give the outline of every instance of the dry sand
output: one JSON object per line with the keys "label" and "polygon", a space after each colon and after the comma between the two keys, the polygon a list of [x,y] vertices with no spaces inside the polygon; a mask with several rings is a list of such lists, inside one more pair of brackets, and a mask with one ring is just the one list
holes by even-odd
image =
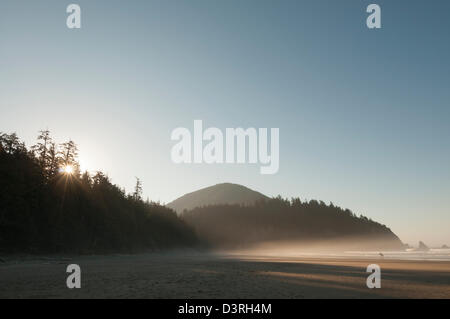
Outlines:
{"label": "dry sand", "polygon": [[[450,298],[450,262],[428,261],[405,261],[397,260],[349,258],[289,257],[282,258],[239,255],[223,255],[188,253],[178,254],[151,254],[129,255],[32,258],[3,258],[4,262],[0,262],[0,298]],[[82,288],[70,290],[66,287],[66,266],[72,263],[79,264],[82,272]],[[381,289],[369,289],[366,285],[366,266],[373,263],[378,264],[381,268]]]}

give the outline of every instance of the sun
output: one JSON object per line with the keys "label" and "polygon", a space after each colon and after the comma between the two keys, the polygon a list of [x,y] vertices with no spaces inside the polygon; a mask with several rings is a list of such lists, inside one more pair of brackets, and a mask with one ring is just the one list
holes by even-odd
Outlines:
{"label": "sun", "polygon": [[74,170],[73,167],[74,166],[68,165],[64,166],[63,169],[64,173],[68,174],[72,174]]}

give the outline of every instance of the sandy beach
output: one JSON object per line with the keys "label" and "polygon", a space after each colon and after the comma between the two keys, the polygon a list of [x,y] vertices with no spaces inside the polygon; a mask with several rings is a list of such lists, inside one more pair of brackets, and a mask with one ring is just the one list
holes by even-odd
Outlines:
{"label": "sandy beach", "polygon": [[[0,264],[0,298],[450,298],[450,261],[412,261],[377,258],[307,257],[270,257],[264,256],[186,253],[170,254],[153,253],[134,255],[43,257],[2,257]],[[78,264],[81,268],[82,288],[69,290],[66,286],[66,267],[70,264]],[[381,267],[381,289],[369,289],[366,285],[366,266],[375,263]]]}

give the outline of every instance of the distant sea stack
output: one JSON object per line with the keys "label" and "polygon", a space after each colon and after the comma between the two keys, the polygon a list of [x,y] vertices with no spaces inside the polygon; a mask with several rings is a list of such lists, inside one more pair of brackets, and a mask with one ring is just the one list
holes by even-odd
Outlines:
{"label": "distant sea stack", "polygon": [[223,183],[208,187],[186,194],[166,205],[167,207],[171,208],[180,214],[185,210],[191,210],[197,207],[200,207],[212,205],[226,204],[253,205],[256,201],[269,199],[270,198],[258,192],[241,185],[229,183]]}
{"label": "distant sea stack", "polygon": [[303,246],[311,247],[319,243],[325,248],[338,247],[353,250],[365,249],[380,250],[395,250],[404,249],[404,245],[400,240],[389,228],[366,217],[355,215],[352,211],[319,201],[314,200],[302,202],[298,197],[288,201],[280,197],[270,198],[241,185],[227,183],[220,184],[187,194],[167,205],[179,212],[186,223],[193,228],[202,241],[206,242],[213,247],[226,248],[245,248],[266,243],[282,242],[299,243]]}
{"label": "distant sea stack", "polygon": [[431,250],[429,248],[424,242],[420,241],[419,242],[419,246],[417,250],[420,251],[427,251]]}

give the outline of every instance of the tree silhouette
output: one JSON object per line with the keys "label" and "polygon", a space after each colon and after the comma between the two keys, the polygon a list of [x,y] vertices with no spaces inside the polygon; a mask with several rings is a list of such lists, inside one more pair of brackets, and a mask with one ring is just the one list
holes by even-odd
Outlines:
{"label": "tree silhouette", "polygon": [[79,165],[77,161],[78,155],[78,148],[76,144],[71,140],[69,141],[60,145],[61,164],[65,167],[69,166],[73,167],[73,168],[78,175],[79,173]]}
{"label": "tree silhouette", "polygon": [[0,141],[1,149],[5,151],[5,152],[9,154],[22,153],[26,152],[25,144],[20,142],[20,141],[16,133],[9,134],[3,133],[0,132]]}
{"label": "tree silhouette", "polygon": [[58,156],[58,151],[55,143],[51,142],[49,147],[48,150],[48,160],[47,167],[48,177],[51,178],[57,175],[58,171],[58,168],[60,160]]}
{"label": "tree silhouette", "polygon": [[134,200],[138,201],[142,200],[142,184],[141,180],[137,177],[134,178],[136,178],[136,182],[133,195]]}
{"label": "tree silhouette", "polygon": [[38,139],[38,143],[35,145],[31,147],[32,151],[36,153],[40,164],[43,169],[47,170],[48,168],[48,149],[50,145],[52,142],[50,135],[50,131],[48,130],[43,130],[39,131]]}

